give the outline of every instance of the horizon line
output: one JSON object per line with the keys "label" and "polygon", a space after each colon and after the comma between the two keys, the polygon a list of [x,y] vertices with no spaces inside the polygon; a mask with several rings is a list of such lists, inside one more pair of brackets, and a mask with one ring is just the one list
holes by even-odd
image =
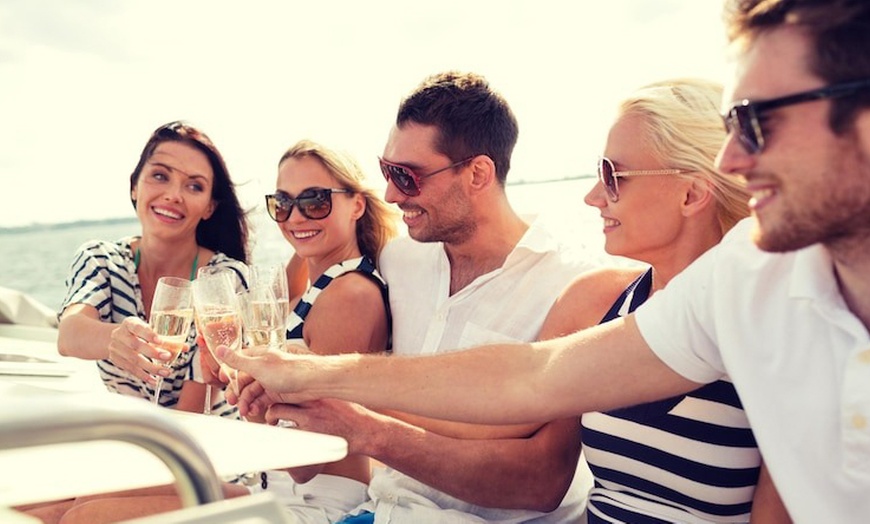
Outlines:
{"label": "horizon line", "polygon": [[[28,224],[15,226],[0,226],[0,234],[11,233],[20,233],[29,232],[34,230],[51,229],[89,225],[116,223],[133,222],[138,220],[135,215],[128,217],[110,217],[90,219],[69,220],[54,222],[32,222]],[[541,180],[519,180],[505,183],[507,187],[513,186],[534,185],[584,179],[595,178],[596,175],[583,174],[555,179]]]}

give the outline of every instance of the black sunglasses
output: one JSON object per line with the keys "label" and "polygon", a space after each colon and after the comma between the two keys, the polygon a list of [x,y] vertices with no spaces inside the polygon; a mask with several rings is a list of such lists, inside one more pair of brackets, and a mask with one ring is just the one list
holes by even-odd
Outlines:
{"label": "black sunglasses", "polygon": [[324,219],[329,216],[332,210],[332,193],[354,193],[349,189],[325,188],[314,187],[304,189],[295,199],[284,192],[279,192],[265,196],[267,211],[273,220],[280,223],[288,220],[295,205],[299,211],[306,219],[317,220]]}
{"label": "black sunglasses", "polygon": [[643,170],[617,171],[612,161],[606,157],[599,158],[597,173],[599,180],[604,187],[610,200],[614,203],[618,201],[619,197],[618,178],[624,177],[641,176],[649,176],[672,175],[687,173],[688,171],[680,169],[668,168],[670,169]]}
{"label": "black sunglasses", "polygon": [[418,196],[421,191],[421,180],[456,167],[468,162],[478,155],[473,155],[465,159],[426,174],[417,174],[409,167],[393,163],[386,161],[379,157],[380,168],[386,180],[392,181],[398,190],[407,196]]}
{"label": "black sunglasses", "polygon": [[870,78],[861,80],[831,85],[820,88],[773,99],[756,102],[745,99],[736,103],[723,116],[726,132],[730,133],[735,132],[740,142],[749,154],[754,154],[760,153],[764,147],[765,142],[759,118],[760,119],[765,112],[790,105],[830,98],[837,98],[851,95],[870,86]]}
{"label": "black sunglasses", "polygon": [[184,122],[180,121],[174,121],[169,123],[168,123],[161,126],[154,131],[154,134],[159,135],[164,135],[170,133],[176,134],[180,131],[188,126]]}

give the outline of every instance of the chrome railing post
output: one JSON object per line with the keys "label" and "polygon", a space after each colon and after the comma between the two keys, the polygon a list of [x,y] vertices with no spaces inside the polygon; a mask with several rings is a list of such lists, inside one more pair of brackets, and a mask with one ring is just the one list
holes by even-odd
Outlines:
{"label": "chrome railing post", "polygon": [[[223,500],[222,490],[213,466],[200,446],[157,408],[142,405],[136,400],[118,397],[107,403],[104,395],[98,402],[90,402],[80,395],[72,394],[68,396],[53,395],[49,398],[19,400],[0,404],[0,449],[8,449],[97,440],[114,440],[126,442],[145,448],[163,461],[175,477],[183,506],[192,506]],[[119,467],[119,475],[132,473]]]}

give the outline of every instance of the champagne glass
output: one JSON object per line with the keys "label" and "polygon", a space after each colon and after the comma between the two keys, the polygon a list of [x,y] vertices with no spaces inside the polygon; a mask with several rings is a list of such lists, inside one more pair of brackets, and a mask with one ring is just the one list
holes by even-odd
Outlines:
{"label": "champagne glass", "polygon": [[279,318],[282,326],[285,330],[283,334],[279,337],[280,342],[279,347],[283,346],[283,343],[286,339],[286,327],[289,321],[290,315],[289,289],[286,271],[283,264],[272,264],[270,265],[255,265],[250,268],[250,285],[252,289],[261,286],[267,286],[271,288],[279,308]]}
{"label": "champagne glass", "polygon": [[[236,299],[234,286],[229,272],[225,271],[200,272],[192,286],[194,307],[198,332],[202,335],[210,352],[219,345],[225,345],[235,352],[241,348],[242,334],[242,326]],[[210,413],[211,403],[211,386],[206,386],[206,413]],[[227,375],[233,380],[235,375],[230,371]],[[227,371],[223,364],[216,358],[223,368]]]}
{"label": "champagne glass", "polygon": [[249,344],[253,346],[267,346],[281,349],[286,338],[286,324],[283,319],[283,313],[280,305],[273,292],[272,287],[264,285],[255,285],[248,290],[238,293],[239,308],[242,315],[245,334]]}
{"label": "champagne glass", "polygon": [[[171,366],[179,356],[188,337],[193,316],[192,297],[192,286],[189,280],[173,277],[160,277],[157,283],[152,301],[149,322],[151,327],[167,344],[160,344],[161,349],[171,352],[171,357],[166,365]],[[162,376],[158,375],[153,400],[154,405],[159,405],[159,398],[164,380]]]}

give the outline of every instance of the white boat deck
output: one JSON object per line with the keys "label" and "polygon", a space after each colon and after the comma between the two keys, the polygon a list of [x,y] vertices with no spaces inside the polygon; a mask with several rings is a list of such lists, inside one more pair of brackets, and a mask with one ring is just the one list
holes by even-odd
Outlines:
{"label": "white boat deck", "polygon": [[338,437],[175,411],[154,406],[149,402],[108,393],[100,382],[93,362],[61,357],[56,352],[56,330],[6,325],[0,325],[0,354],[26,356],[46,361],[0,362],[0,395],[4,400],[0,407],[0,471],[0,507],[173,482],[173,474],[161,460],[141,447],[126,442],[103,440],[23,447],[13,442],[6,429],[18,422],[30,424],[35,441],[51,429],[56,421],[82,412],[117,413],[177,428],[201,448],[218,476],[233,476],[240,473],[336,461],[346,456],[347,442]]}

